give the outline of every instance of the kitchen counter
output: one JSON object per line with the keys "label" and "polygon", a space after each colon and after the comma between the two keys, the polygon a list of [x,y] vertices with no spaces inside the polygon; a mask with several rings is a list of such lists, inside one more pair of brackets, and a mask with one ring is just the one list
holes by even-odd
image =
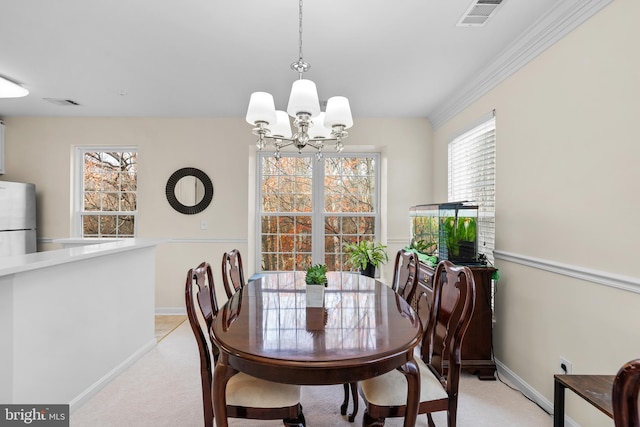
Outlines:
{"label": "kitchen counter", "polygon": [[27,404],[71,404],[71,411],[90,397],[155,345],[154,323],[155,305],[155,247],[163,241],[156,239],[124,239],[111,242],[8,257],[0,260],[0,340],[3,344],[0,348],[0,402]]}
{"label": "kitchen counter", "polygon": [[[0,276],[22,272],[57,265],[74,262],[79,260],[102,256],[109,254],[121,252],[147,247],[153,247],[162,242],[162,240],[156,239],[146,239],[139,238],[135,239],[129,239],[111,240],[107,243],[95,243],[97,240],[84,240],[92,243],[82,245],[49,251],[26,254],[0,258]],[[68,240],[76,242],[82,241],[80,239]],[[61,239],[60,242],[67,241],[67,239]]]}

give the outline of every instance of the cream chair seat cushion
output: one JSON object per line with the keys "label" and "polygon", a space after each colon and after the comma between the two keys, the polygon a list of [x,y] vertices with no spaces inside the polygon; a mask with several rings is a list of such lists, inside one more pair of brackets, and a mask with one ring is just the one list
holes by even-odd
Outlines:
{"label": "cream chair seat cushion", "polygon": [[[407,399],[407,381],[405,375],[396,369],[380,376],[360,382],[360,385],[363,396],[368,402],[378,406],[402,406],[406,405]],[[440,382],[420,358],[414,358],[419,369],[421,382],[420,391],[420,402],[442,399],[449,397]]]}
{"label": "cream chair seat cushion", "polygon": [[227,405],[261,408],[272,408],[293,406],[299,403],[300,399],[300,386],[272,382],[256,378],[241,372],[231,377],[227,383],[226,394]]}

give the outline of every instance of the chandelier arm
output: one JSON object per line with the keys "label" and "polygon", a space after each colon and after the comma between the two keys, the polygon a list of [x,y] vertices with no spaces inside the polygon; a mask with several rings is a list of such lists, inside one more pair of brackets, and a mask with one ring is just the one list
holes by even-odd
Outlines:
{"label": "chandelier arm", "polygon": [[329,139],[310,139],[307,143],[307,145],[312,146],[312,147],[320,150],[324,147],[324,143],[327,141],[332,141]]}
{"label": "chandelier arm", "polygon": [[284,138],[269,136],[264,137],[278,149],[283,148],[295,144],[296,140],[288,138]]}

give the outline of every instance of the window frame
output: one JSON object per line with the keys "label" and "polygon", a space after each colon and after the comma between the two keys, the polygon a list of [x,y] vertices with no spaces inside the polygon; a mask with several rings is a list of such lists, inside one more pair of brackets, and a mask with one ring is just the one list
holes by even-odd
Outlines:
{"label": "window frame", "polygon": [[[86,146],[76,146],[74,151],[73,174],[72,222],[71,225],[72,235],[76,238],[85,238],[83,235],[83,217],[87,212],[83,210],[84,192],[84,154],[88,152],[134,152],[139,154],[138,147],[134,146]],[[134,228],[132,237],[113,236],[103,237],[87,237],[93,239],[133,238],[137,237],[138,221],[138,209],[133,211],[96,211],[103,215],[107,212],[107,215],[125,215],[134,217]],[[138,186],[136,186],[136,207],[138,207],[138,202],[137,198],[139,193]],[[140,171],[136,169],[136,183]]]}
{"label": "window frame", "polygon": [[[497,159],[496,155],[497,143],[497,127],[495,111],[492,112],[482,117],[454,136],[450,138],[447,148],[448,157],[447,172],[447,196],[449,202],[468,201],[478,205],[478,253],[486,256],[489,263],[493,266],[494,260],[493,252],[495,249],[495,232],[496,220],[495,210],[496,188],[496,171]],[[478,146],[489,143],[491,144],[491,148],[481,147],[476,147],[465,150],[468,152],[473,150],[480,151],[492,150],[493,171],[491,187],[492,191],[492,206],[488,205],[481,200],[466,197],[455,194],[454,183],[452,183],[452,148],[454,144],[463,142],[474,143]],[[489,127],[480,134],[474,137],[473,134],[480,132],[483,127]],[[489,248],[484,249],[483,246],[490,240]],[[487,140],[486,135],[492,131],[492,137]],[[484,183],[482,188],[486,188],[488,184]],[[482,159],[486,159],[486,155],[482,154]],[[473,191],[467,188],[466,191]],[[481,241],[484,245],[480,246]]]}
{"label": "window frame", "polygon": [[[333,153],[323,152],[323,158],[318,162],[315,152],[281,152],[282,157],[310,158],[312,163],[312,211],[310,215],[312,219],[312,264],[324,264],[325,257],[324,238],[324,225],[325,217],[334,215],[343,216],[362,216],[363,212],[345,213],[325,212],[324,205],[324,163],[327,158],[373,158],[375,162],[375,172],[374,183],[375,187],[373,208],[373,212],[375,232],[373,236],[375,241],[380,241],[381,231],[381,179],[382,175],[381,152],[349,152]],[[261,221],[263,212],[261,203],[262,195],[262,160],[266,157],[274,157],[273,153],[258,150],[256,160],[255,225],[256,234],[255,255],[255,269],[256,273],[271,272],[262,270],[262,232]],[[323,167],[315,167],[320,163]]]}

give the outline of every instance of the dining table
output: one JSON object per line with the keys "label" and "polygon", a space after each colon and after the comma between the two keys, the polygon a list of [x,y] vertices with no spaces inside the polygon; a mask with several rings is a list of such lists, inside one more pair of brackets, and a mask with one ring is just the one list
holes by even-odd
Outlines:
{"label": "dining table", "polygon": [[243,286],[221,308],[212,325],[212,337],[220,352],[214,372],[212,392],[215,422],[218,427],[227,426],[226,399],[226,383],[238,371],[272,382],[303,385],[324,385],[353,383],[380,375],[398,368],[407,377],[408,397],[404,426],[414,426],[417,418],[420,389],[420,375],[414,359],[414,350],[421,340],[422,328],[416,313],[408,303],[383,282],[357,273],[328,272],[323,307],[307,307],[305,293],[306,285],[304,271],[265,274]]}

